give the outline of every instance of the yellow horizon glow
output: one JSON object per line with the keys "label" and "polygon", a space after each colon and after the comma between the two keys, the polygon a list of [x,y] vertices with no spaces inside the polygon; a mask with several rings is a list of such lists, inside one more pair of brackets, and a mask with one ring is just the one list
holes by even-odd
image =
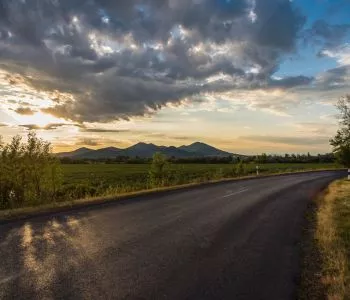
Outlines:
{"label": "yellow horizon glow", "polygon": [[57,118],[49,114],[48,114],[41,112],[37,112],[32,115],[25,115],[13,114],[12,116],[16,121],[18,125],[32,124],[37,126],[40,127],[44,127],[50,124],[55,123],[66,123],[66,121],[62,119]]}

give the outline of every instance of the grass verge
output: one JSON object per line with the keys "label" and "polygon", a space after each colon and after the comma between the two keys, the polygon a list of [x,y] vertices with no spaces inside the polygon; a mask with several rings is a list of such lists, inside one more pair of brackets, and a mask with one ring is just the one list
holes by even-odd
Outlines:
{"label": "grass verge", "polygon": [[[350,181],[344,180],[338,180],[331,184],[323,195],[318,198],[317,203],[317,210],[315,216],[315,226],[313,240],[314,246],[311,251],[313,254],[309,262],[311,266],[317,261],[319,265],[319,269],[317,274],[313,274],[313,279],[315,280],[309,290],[303,291],[304,297],[299,297],[304,299],[327,299],[331,300],[350,299],[350,280],[349,282],[350,267]],[[318,297],[313,297],[315,290],[322,291],[323,297],[321,298],[318,292]],[[308,268],[307,264],[303,269]]]}

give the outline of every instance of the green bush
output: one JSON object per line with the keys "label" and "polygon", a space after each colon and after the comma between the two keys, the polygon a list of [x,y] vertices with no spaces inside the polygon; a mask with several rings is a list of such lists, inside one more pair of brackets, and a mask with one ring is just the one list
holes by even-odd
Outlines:
{"label": "green bush", "polygon": [[153,155],[153,157],[152,162],[149,173],[150,185],[153,187],[165,186],[166,176],[166,172],[165,168],[168,163],[165,155],[159,152],[158,152]]}
{"label": "green bush", "polygon": [[51,153],[50,144],[38,138],[32,132],[27,135],[27,141],[23,142],[21,136],[15,136],[9,144],[0,143],[0,208],[2,209],[36,205],[55,201],[62,183],[61,169],[58,161]]}

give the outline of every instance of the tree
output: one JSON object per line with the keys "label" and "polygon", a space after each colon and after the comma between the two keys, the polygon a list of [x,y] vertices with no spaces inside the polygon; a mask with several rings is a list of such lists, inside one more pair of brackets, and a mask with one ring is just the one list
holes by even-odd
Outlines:
{"label": "tree", "polygon": [[340,98],[337,104],[337,107],[339,111],[339,116],[338,114],[340,128],[338,129],[337,133],[334,138],[330,140],[330,143],[333,147],[333,152],[340,163],[347,167],[350,167],[350,95]]}
{"label": "tree", "polygon": [[259,164],[263,164],[267,163],[268,157],[266,153],[262,153],[261,155],[257,155],[255,161],[255,163]]}
{"label": "tree", "polygon": [[164,170],[166,165],[168,163],[165,155],[159,152],[156,152],[153,156],[152,162],[150,170],[150,177],[151,185],[154,186],[158,186],[163,185],[164,181],[165,170]]}

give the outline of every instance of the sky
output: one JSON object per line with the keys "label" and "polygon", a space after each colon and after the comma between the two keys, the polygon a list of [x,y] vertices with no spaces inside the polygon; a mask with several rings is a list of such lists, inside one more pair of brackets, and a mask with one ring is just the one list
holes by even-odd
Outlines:
{"label": "sky", "polygon": [[350,92],[350,1],[344,0],[98,0],[0,0],[0,134],[6,142],[18,134],[24,136],[32,129],[38,136],[50,141],[55,152],[72,150],[80,147],[99,148],[113,146],[123,148],[139,142],[178,146],[198,141],[208,143],[224,150],[242,154],[273,153],[330,153],[329,139],[335,134],[338,124],[335,105],[338,99]]}

